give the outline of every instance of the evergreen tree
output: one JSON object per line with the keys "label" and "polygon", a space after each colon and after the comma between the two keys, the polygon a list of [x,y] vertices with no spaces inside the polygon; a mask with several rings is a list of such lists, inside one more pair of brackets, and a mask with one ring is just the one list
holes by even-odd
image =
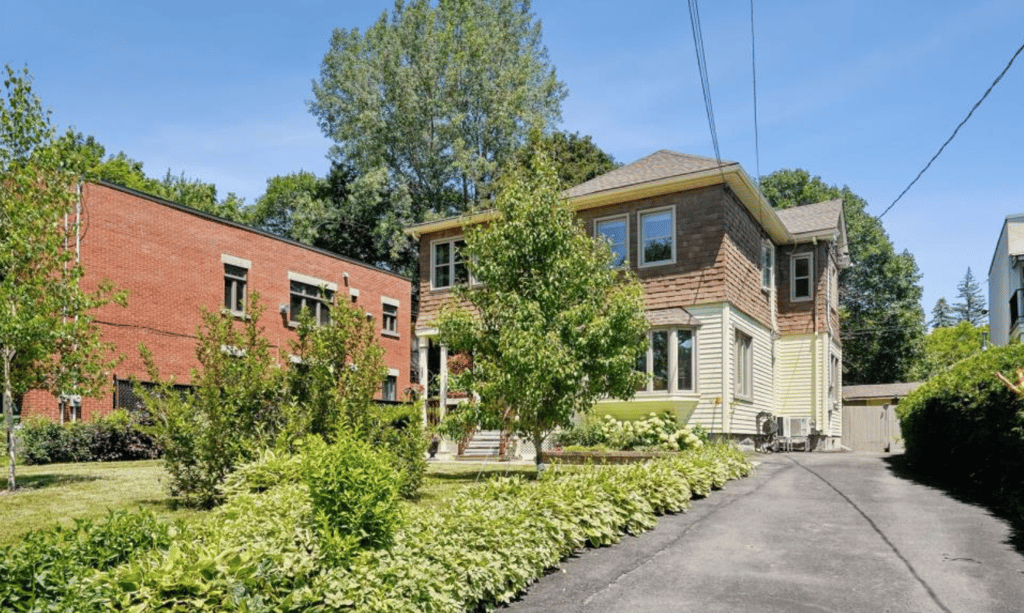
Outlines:
{"label": "evergreen tree", "polygon": [[968,322],[975,326],[984,325],[987,321],[987,311],[984,298],[981,293],[979,285],[973,275],[969,266],[963,280],[957,285],[959,301],[953,305],[953,312],[955,313],[957,322]]}
{"label": "evergreen tree", "polygon": [[948,303],[944,297],[940,297],[933,308],[932,313],[932,319],[928,324],[934,329],[943,328],[955,326],[957,322],[953,309]]}

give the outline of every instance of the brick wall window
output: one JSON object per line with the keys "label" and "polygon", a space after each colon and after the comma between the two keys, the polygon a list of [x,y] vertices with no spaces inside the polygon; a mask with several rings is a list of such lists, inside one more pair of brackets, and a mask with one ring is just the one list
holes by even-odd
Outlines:
{"label": "brick wall window", "polygon": [[235,313],[244,313],[245,308],[246,296],[247,276],[248,270],[245,268],[228,264],[224,264],[224,308]]}
{"label": "brick wall window", "polygon": [[290,305],[289,314],[291,322],[298,322],[300,312],[304,308],[308,309],[318,325],[327,325],[330,321],[329,308],[334,296],[334,291],[302,282],[293,280],[290,283]]}
{"label": "brick wall window", "polygon": [[399,306],[398,301],[393,301],[382,297],[382,333],[389,336],[399,336],[398,325],[398,312]]}
{"label": "brick wall window", "polygon": [[389,374],[385,379],[382,384],[381,399],[388,401],[397,401],[397,376]]}
{"label": "brick wall window", "polygon": [[608,242],[615,259],[612,267],[619,267],[623,266],[628,258],[628,215],[625,215],[616,217],[604,219],[595,220],[595,237],[599,237],[604,239]]}

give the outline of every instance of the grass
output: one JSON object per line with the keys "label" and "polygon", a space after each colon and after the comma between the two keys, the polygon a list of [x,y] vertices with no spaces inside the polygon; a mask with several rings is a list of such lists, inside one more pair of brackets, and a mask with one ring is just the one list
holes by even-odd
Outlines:
{"label": "grass", "polygon": [[[59,523],[72,525],[74,518],[104,518],[110,510],[148,508],[167,521],[178,519],[200,520],[205,512],[189,509],[176,509],[165,488],[166,473],[160,460],[129,462],[57,464],[17,467],[17,491],[8,493],[6,475],[0,479],[0,513],[4,528],[0,533],[0,547],[12,544],[29,531],[47,528]],[[460,489],[491,479],[515,475],[534,479],[536,472],[533,464],[517,463],[433,462],[428,463],[427,473],[415,504],[437,506]]]}
{"label": "grass", "polygon": [[106,516],[109,510],[147,508],[169,522],[179,518],[189,519],[203,514],[192,509],[175,509],[162,481],[166,474],[160,460],[132,462],[57,464],[33,466],[17,466],[16,481],[18,488],[14,493],[9,493],[5,465],[4,476],[0,481],[0,513],[4,528],[0,533],[0,546],[12,544],[27,532],[61,523],[71,525],[74,518],[101,518]]}

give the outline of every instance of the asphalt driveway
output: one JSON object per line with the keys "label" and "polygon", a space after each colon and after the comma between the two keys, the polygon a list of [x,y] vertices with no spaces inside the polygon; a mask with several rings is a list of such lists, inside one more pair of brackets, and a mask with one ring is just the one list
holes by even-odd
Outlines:
{"label": "asphalt driveway", "polygon": [[760,456],[754,474],[694,503],[687,513],[661,518],[655,530],[612,547],[585,551],[534,585],[521,600],[508,606],[510,612],[611,612],[638,613],[651,611],[862,612],[1024,612],[1024,558],[1010,543],[1010,527],[983,508],[960,502],[939,490],[894,475],[882,454],[837,453],[792,453]]}

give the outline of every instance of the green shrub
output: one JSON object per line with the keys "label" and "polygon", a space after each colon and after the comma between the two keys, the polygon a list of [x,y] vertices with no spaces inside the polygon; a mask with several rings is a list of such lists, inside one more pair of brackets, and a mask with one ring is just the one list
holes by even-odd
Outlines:
{"label": "green shrub", "polygon": [[161,451],[155,439],[144,431],[146,426],[138,415],[121,410],[91,420],[68,423],[62,425],[42,417],[35,417],[25,420],[18,431],[19,453],[27,464],[103,461],[121,461],[156,458]]}
{"label": "green shrub", "polygon": [[952,482],[988,491],[996,496],[1019,495],[1024,488],[1024,403],[994,376],[996,372],[1011,373],[1024,363],[1024,345],[1015,343],[1004,347],[995,347],[958,363],[912,392],[897,408],[908,459],[922,469],[930,471]]}
{"label": "green shrub", "polygon": [[386,453],[399,477],[399,493],[406,498],[414,498],[422,484],[427,469],[426,454],[428,442],[423,429],[419,409],[411,404],[389,406],[385,405],[377,405],[371,415],[365,438],[375,449]]}
{"label": "green shrub", "polygon": [[328,445],[317,437],[308,437],[302,456],[302,476],[307,487],[321,537],[328,545],[329,552],[337,559],[343,559],[358,548],[376,549],[390,545],[400,517],[398,496],[400,483],[388,454],[377,451],[364,441],[341,436],[335,443]]}
{"label": "green shrub", "polygon": [[601,419],[588,420],[559,434],[556,443],[563,446],[602,447],[615,450],[659,450],[676,451],[702,447],[707,440],[707,435],[703,431],[679,426],[672,413],[666,412],[661,415],[653,413],[643,419],[632,421],[621,421],[608,414]]}

